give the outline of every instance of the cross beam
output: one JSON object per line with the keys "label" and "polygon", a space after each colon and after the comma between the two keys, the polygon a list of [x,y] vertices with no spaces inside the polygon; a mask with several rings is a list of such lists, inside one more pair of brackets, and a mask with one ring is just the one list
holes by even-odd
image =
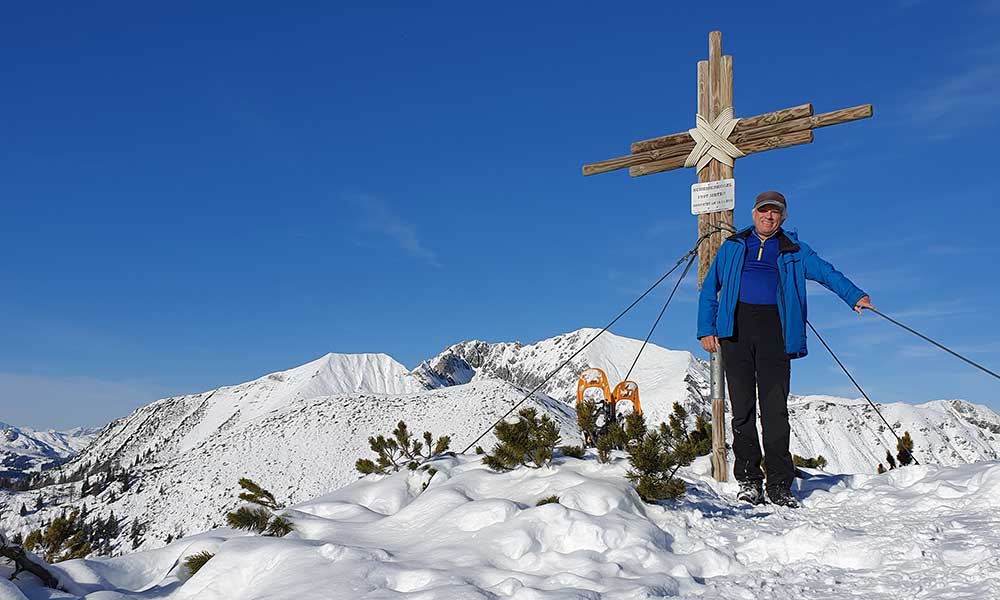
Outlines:
{"label": "cross beam", "polygon": [[[812,142],[812,130],[829,126],[872,117],[872,105],[867,104],[814,115],[812,105],[808,103],[793,107],[741,119],[729,138],[745,155]],[[631,143],[631,154],[583,165],[582,174],[588,176],[628,168],[631,176],[635,177],[673,170],[684,166],[685,159],[696,145],[690,134],[686,131]]]}
{"label": "cross beam", "polygon": [[[583,165],[582,174],[587,176],[628,168],[630,176],[635,177],[668,171],[684,167],[695,149],[694,157],[705,156],[704,138],[715,136],[707,157],[712,159],[698,167],[697,177],[700,183],[732,178],[732,167],[713,157],[725,159],[813,142],[813,129],[872,117],[872,105],[866,104],[815,115],[811,103],[802,105],[740,119],[726,136],[718,131],[705,132],[699,128],[702,146],[688,131],[632,142],[629,155]],[[726,109],[733,106],[732,79],[732,56],[723,56],[721,52],[721,32],[714,31],[709,33],[709,58],[697,63],[697,115],[710,124],[719,117],[721,130],[726,119]],[[711,354],[711,369],[713,442],[712,463],[714,477],[721,482],[727,480],[724,410],[724,382],[720,352]],[[712,233],[699,248],[699,287],[723,239],[722,225],[732,225],[732,210],[698,215],[698,237]],[[733,145],[736,151],[719,154],[725,146],[732,150]]]}

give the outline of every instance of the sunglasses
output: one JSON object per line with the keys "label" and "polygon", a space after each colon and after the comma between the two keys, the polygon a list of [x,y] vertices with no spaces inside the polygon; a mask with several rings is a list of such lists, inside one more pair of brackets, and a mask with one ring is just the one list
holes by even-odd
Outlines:
{"label": "sunglasses", "polygon": [[783,213],[783,210],[781,208],[774,205],[762,205],[756,209],[757,212],[762,214],[772,212],[779,214]]}

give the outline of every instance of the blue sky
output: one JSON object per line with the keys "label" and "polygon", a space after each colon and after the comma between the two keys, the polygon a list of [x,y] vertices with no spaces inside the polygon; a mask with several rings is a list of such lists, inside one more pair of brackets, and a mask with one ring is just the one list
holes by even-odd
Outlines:
{"label": "blue sky", "polygon": [[[694,242],[694,223],[688,208],[692,169],[631,180],[622,172],[583,178],[580,164],[627,153],[629,141],[689,129],[695,120],[695,62],[707,55],[707,32],[720,28],[725,52],[734,55],[735,113],[747,116],[811,101],[818,112],[871,102],[875,118],[817,131],[813,144],[751,156],[736,162],[737,225],[748,224],[751,198],[762,189],[781,189],[789,199],[790,227],[870,294],[877,307],[994,369],[1000,366],[1000,320],[997,316],[1000,198],[994,181],[1000,88],[1000,1],[954,3],[910,1],[852,4],[834,12],[795,2],[764,11],[742,2],[712,10],[692,3],[290,3],[279,8],[250,3],[102,3],[98,6],[10,5],[0,20],[0,204],[0,279],[0,420],[29,426],[99,425],[156,398],[232,384],[300,364],[328,352],[384,352],[411,367],[461,339],[534,341],[583,326],[602,326]],[[819,287],[811,297],[810,317],[877,402],[961,397],[1000,410],[1000,383],[870,315],[860,317]],[[814,338],[809,358],[794,362],[792,392],[858,396]],[[660,346],[696,351],[693,276],[653,337]],[[665,287],[616,326],[615,333],[642,338],[669,289]]]}

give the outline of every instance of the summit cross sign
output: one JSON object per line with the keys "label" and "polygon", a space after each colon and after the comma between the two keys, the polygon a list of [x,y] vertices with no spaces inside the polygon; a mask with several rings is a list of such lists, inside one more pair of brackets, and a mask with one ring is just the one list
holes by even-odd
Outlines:
{"label": "summit cross sign", "polygon": [[[582,172],[586,176],[627,168],[632,178],[686,167],[695,167],[699,183],[718,181],[732,178],[734,160],[750,154],[813,142],[813,129],[871,117],[872,105],[866,104],[815,115],[811,104],[804,104],[746,118],[735,118],[733,108],[732,57],[721,53],[721,31],[709,33],[709,59],[697,62],[697,111],[695,127],[686,131],[632,142],[629,155],[583,165]],[[725,408],[724,380],[720,352],[711,353],[711,372],[713,435],[712,465],[714,477],[721,482],[727,479],[724,412]],[[698,236],[708,236],[698,249],[698,279],[699,287],[724,238],[724,228],[733,224],[733,210],[698,214]]]}

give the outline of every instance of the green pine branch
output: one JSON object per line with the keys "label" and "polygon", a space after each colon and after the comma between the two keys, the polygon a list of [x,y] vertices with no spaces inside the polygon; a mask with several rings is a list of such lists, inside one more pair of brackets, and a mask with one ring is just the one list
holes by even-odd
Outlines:
{"label": "green pine branch", "polygon": [[226,515],[227,522],[231,528],[251,531],[259,534],[267,530],[269,522],[271,518],[271,512],[265,508],[261,507],[255,508],[245,507],[241,507],[236,510],[231,512]]}
{"label": "green pine branch", "polygon": [[417,468],[420,464],[433,457],[449,451],[451,436],[441,436],[435,441],[430,432],[423,432],[423,441],[415,439],[404,421],[399,421],[389,437],[380,434],[368,438],[370,448],[376,455],[375,460],[360,457],[355,464],[356,470],[363,475],[382,474],[399,471],[404,466],[411,470]]}
{"label": "green pine branch", "polygon": [[184,566],[188,569],[190,576],[194,575],[210,560],[214,557],[214,554],[208,551],[203,551],[198,553],[187,556],[183,561]]}
{"label": "green pine branch", "polygon": [[268,491],[262,488],[253,481],[247,478],[241,478],[238,483],[246,492],[240,494],[239,498],[245,501],[273,510],[279,510],[284,507],[278,503],[273,495]]}
{"label": "green pine branch", "polygon": [[518,411],[518,420],[514,422],[500,421],[494,431],[498,441],[492,453],[484,456],[483,463],[492,469],[499,471],[507,471],[523,466],[539,468],[550,464],[556,447],[560,440],[558,425],[547,415],[539,416],[535,408],[529,407]]}

